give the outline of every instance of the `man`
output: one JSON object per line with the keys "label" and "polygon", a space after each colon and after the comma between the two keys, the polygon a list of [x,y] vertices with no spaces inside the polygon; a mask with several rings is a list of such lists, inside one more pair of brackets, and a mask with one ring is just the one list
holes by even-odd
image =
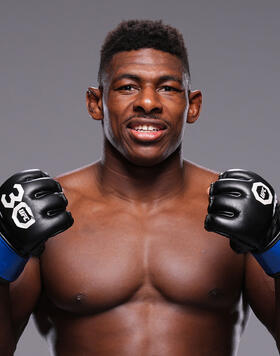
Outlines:
{"label": "man", "polygon": [[[53,354],[60,356],[121,355],[200,356],[204,355],[227,356],[236,354],[239,339],[247,319],[249,305],[275,338],[279,338],[274,281],[264,270],[275,277],[280,270],[277,261],[272,266],[264,253],[277,249],[279,226],[279,213],[272,187],[260,177],[253,173],[239,170],[228,171],[219,177],[216,173],[182,159],[181,147],[184,128],[198,119],[201,105],[201,91],[191,91],[187,56],[182,37],[175,29],[158,21],[130,21],[122,23],[108,35],[102,48],[99,75],[99,88],[88,88],[87,105],[90,116],[102,124],[104,135],[104,151],[100,161],[58,178],[66,194],[75,223],[72,228],[47,241],[43,252],[38,249],[46,239],[34,233],[39,242],[30,244],[29,253],[41,253],[40,258],[30,258],[25,267],[10,285],[10,294],[6,293],[8,284],[3,282],[1,319],[4,335],[1,339],[2,355],[12,355],[16,343],[31,313],[34,312],[39,330],[51,342]],[[22,249],[25,245],[13,233],[8,241],[13,248],[18,243]],[[1,194],[9,194],[17,177],[2,187]],[[208,194],[210,185],[210,203],[207,218]],[[36,181],[37,177],[27,183],[30,188]],[[220,233],[210,233],[204,229],[204,220],[206,229]],[[230,237],[231,247],[228,240],[219,234]],[[264,268],[257,263],[256,256]]]}

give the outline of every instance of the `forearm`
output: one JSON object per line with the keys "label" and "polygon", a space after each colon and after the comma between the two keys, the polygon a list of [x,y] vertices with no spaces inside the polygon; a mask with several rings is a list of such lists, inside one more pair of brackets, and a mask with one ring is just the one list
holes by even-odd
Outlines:
{"label": "forearm", "polygon": [[277,347],[279,352],[280,352],[280,279],[278,278],[279,279],[275,279],[275,320],[275,335]]}
{"label": "forearm", "polygon": [[15,351],[16,345],[16,340],[13,327],[11,313],[11,309],[9,293],[9,285],[0,283],[0,330],[1,328],[0,337],[0,355],[7,356],[13,355]]}

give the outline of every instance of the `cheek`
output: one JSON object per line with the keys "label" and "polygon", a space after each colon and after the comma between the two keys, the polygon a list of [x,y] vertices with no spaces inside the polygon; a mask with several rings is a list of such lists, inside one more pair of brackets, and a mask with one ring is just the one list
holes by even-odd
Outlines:
{"label": "cheek", "polygon": [[188,101],[185,97],[181,96],[182,97],[177,97],[169,98],[165,101],[164,106],[166,111],[170,117],[170,118],[175,119],[181,119],[183,120],[187,118],[188,105]]}
{"label": "cheek", "polygon": [[105,135],[114,146],[118,145],[118,143],[121,139],[123,127],[123,122],[130,116],[127,103],[121,100],[116,100],[110,99],[106,106],[106,110],[104,107],[104,131]]}
{"label": "cheek", "polygon": [[184,106],[180,105],[176,105],[176,103],[174,103],[174,104],[171,108],[171,105],[168,110],[168,115],[172,124],[173,127],[177,133],[181,131],[183,128],[187,120],[187,108]]}
{"label": "cheek", "polygon": [[111,144],[115,146],[115,144],[117,133],[115,127],[115,121],[110,112],[110,109],[107,107],[103,109],[104,118],[103,119],[103,129],[104,135]]}
{"label": "cheek", "polygon": [[108,97],[107,104],[111,111],[115,111],[119,112],[127,109],[131,104],[133,100],[134,96],[132,95],[119,95],[116,93],[112,93],[108,95]]}
{"label": "cheek", "polygon": [[128,100],[124,100],[123,98],[116,98],[114,97],[109,100],[108,99],[107,112],[106,114],[112,123],[112,127],[121,125],[123,121],[129,117],[130,103]]}

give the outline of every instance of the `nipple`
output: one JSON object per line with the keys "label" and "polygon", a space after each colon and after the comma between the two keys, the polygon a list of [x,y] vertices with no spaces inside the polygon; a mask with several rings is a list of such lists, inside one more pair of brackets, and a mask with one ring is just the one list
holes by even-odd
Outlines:
{"label": "nipple", "polygon": [[80,303],[82,302],[85,297],[84,294],[80,293],[78,294],[77,294],[75,298],[75,302],[79,304]]}
{"label": "nipple", "polygon": [[222,297],[223,295],[223,294],[222,290],[218,288],[215,288],[213,289],[208,292],[208,296],[210,297],[219,298],[217,297]]}

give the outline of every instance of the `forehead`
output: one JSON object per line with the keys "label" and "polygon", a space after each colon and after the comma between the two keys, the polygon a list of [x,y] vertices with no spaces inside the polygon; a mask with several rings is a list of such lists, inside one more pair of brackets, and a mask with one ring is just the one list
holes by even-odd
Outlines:
{"label": "forehead", "polygon": [[126,73],[142,75],[148,75],[150,78],[165,75],[174,75],[182,77],[184,72],[182,62],[178,57],[169,53],[158,50],[152,49],[142,49],[138,50],[127,51],[121,52],[114,55],[108,67],[107,73],[108,75],[108,79],[111,80],[121,75]]}

